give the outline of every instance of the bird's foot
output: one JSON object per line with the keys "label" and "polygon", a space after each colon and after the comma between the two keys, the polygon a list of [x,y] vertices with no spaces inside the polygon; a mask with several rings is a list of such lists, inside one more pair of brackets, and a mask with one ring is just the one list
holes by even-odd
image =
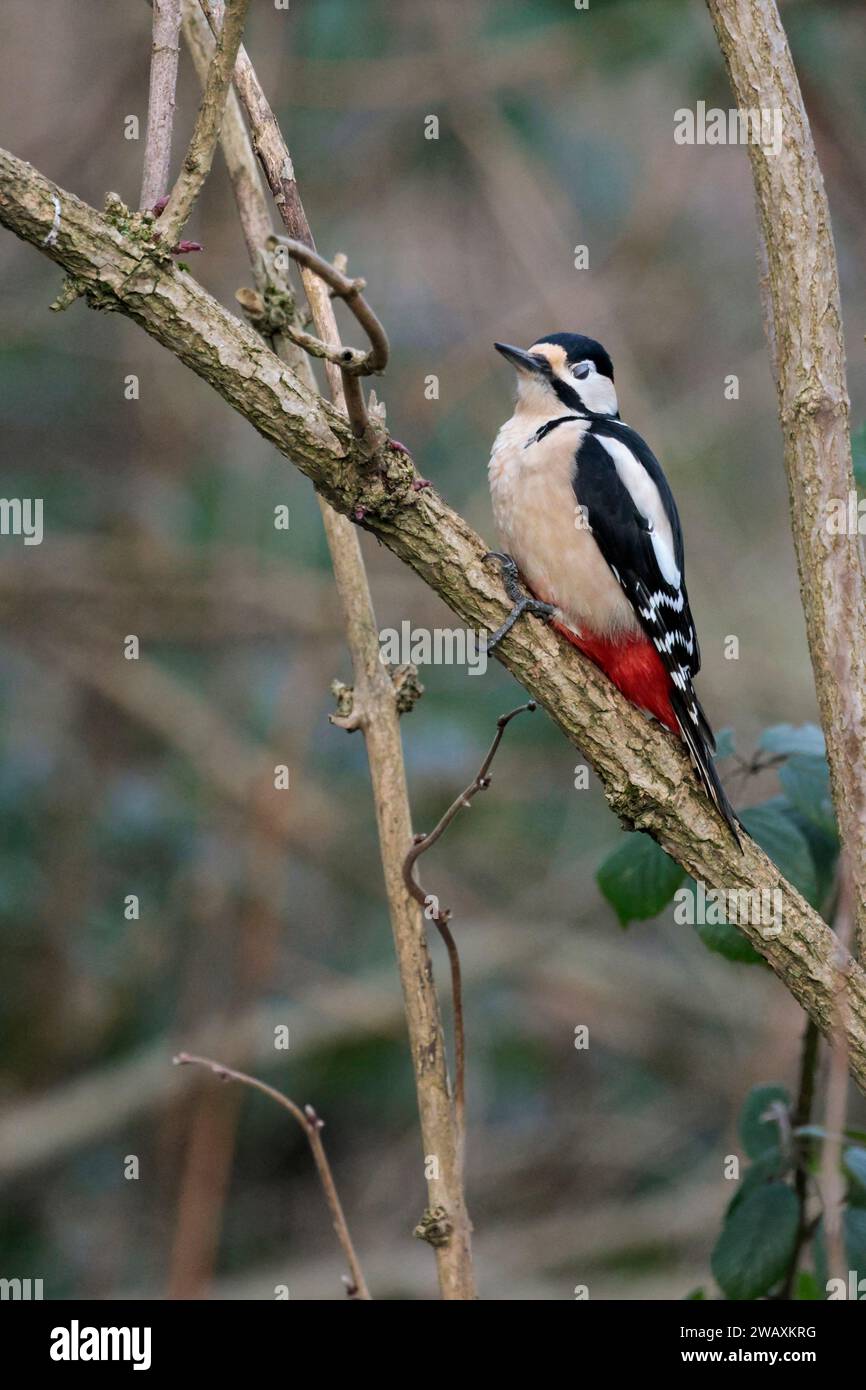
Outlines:
{"label": "bird's foot", "polygon": [[511,556],[501,552],[489,552],[482,558],[486,561],[494,558],[499,562],[504,587],[514,606],[506,620],[486,641],[486,651],[491,652],[509,632],[520,617],[525,613],[549,620],[555,615],[556,607],[525,593],[520,584],[518,567]]}

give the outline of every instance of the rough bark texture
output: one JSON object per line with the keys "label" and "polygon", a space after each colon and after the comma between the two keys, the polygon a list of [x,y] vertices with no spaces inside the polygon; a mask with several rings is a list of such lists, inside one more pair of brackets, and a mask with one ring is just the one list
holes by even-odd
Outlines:
{"label": "rough bark texture", "polygon": [[[236,87],[249,113],[250,131],[255,151],[260,159],[275,201],[289,236],[310,245],[309,227],[298,198],[293,165],[271,106],[266,99],[245,49],[242,45],[238,52],[234,75]],[[200,0],[201,8],[214,32],[218,31],[224,15],[224,0]]]}
{"label": "rough bark texture", "polygon": [[[251,148],[236,92],[232,87],[228,93],[220,133],[222,151],[235,193],[244,237],[251,262],[255,268],[263,248],[273,229],[265,204],[258,166]],[[182,24],[184,36],[203,88],[206,84],[215,49],[215,43],[206,20],[195,0],[184,0],[182,8]]]}
{"label": "rough bark texture", "polygon": [[836,816],[854,882],[861,961],[866,958],[866,591],[859,534],[832,535],[827,523],[833,507],[856,495],[852,470],[847,389],[836,257],[826,194],[794,65],[775,0],[707,0],[739,109],[764,109],[781,113],[781,151],[775,154],[754,142],[749,147],[760,224],[765,324],[777,389],[794,538],[808,638],[828,756]]}
{"label": "rough bark texture", "polygon": [[181,169],[160,221],[160,232],[169,248],[176,242],[209,173],[219,138],[223,115],[250,0],[230,0],[215,48],[195,125]]}
{"label": "rough bark texture", "polygon": [[[263,342],[174,265],[157,260],[134,218],[130,227],[115,203],[108,217],[100,214],[9,153],[0,150],[0,222],[65,267],[94,307],[123,311],[209,383],[287,458],[299,467],[337,511],[355,517],[423,578],[467,624],[493,630],[510,608],[496,574],[481,561],[487,546],[430,486],[419,489],[412,464],[403,452],[386,447],[371,468],[344,417],[306,388]],[[744,923],[744,932],[825,1034],[832,1032],[837,974],[835,936],[757,847],[746,839],[743,855],[696,786],[681,744],[627,703],[596,668],[534,619],[519,622],[496,654],[595,767],[613,810],[628,823],[648,831],[696,878],[715,888],[782,891],[785,922],[780,936],[765,940],[758,928]],[[849,956],[840,962],[847,982],[846,1032],[852,1073],[866,1092],[866,974]]]}
{"label": "rough bark texture", "polygon": [[153,25],[148,114],[140,208],[149,210],[168,191],[179,50],[180,0],[153,0]]}

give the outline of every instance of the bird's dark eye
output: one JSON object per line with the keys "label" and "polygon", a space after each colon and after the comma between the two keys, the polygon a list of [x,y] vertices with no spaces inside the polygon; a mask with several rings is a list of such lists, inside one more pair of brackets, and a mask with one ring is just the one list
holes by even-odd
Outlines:
{"label": "bird's dark eye", "polygon": [[575,365],[573,369],[573,376],[579,380],[583,380],[589,375],[592,365],[589,361],[584,361]]}

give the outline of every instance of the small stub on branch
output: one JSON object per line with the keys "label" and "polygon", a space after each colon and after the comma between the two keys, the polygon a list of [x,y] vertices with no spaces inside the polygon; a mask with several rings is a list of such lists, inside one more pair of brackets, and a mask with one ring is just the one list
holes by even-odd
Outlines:
{"label": "small stub on branch", "polygon": [[361,727],[360,711],[356,708],[355,693],[354,688],[335,678],[331,683],[331,690],[336,702],[336,711],[328,717],[331,723],[335,726],[351,733]]}
{"label": "small stub on branch", "polygon": [[424,693],[424,686],[419,680],[417,667],[411,664],[405,664],[394,666],[389,666],[389,673],[394,686],[397,710],[399,714],[409,713]]}
{"label": "small stub on branch", "polygon": [[74,302],[86,293],[86,284],[72,275],[65,279],[58,295],[48,308],[53,312],[63,312]]}
{"label": "small stub on branch", "polygon": [[421,1219],[414,1229],[413,1233],[415,1237],[426,1242],[435,1248],[445,1247],[449,1244],[452,1232],[452,1224],[444,1207],[440,1206],[426,1208]]}
{"label": "small stub on branch", "polygon": [[[424,688],[419,679],[417,669],[413,664],[395,665],[388,663],[387,667],[394,689],[394,695],[397,712],[401,715],[411,711],[424,692]],[[329,716],[331,724],[352,733],[363,725],[362,715],[354,688],[335,678],[329,686],[336,702],[336,711]]]}

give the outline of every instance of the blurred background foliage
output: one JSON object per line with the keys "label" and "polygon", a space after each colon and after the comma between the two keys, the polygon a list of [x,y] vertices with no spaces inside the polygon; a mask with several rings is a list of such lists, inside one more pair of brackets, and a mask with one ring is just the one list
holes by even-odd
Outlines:
{"label": "blurred background foliage", "polygon": [[[46,1297],[271,1297],[277,1283],[299,1298],[340,1298],[341,1262],[303,1140],[278,1109],[169,1064],[180,1046],[235,1058],[319,1110],[358,1250],[377,1296],[434,1297],[433,1259],[410,1234],[425,1202],[412,1082],[381,884],[363,743],[328,726],[331,678],[350,677],[315,499],[308,484],[202,384],[128,322],[74,306],[59,316],[46,312],[62,281],[55,267],[5,235],[2,358],[3,495],[44,498],[45,543],[0,540],[0,604],[3,610],[0,911],[3,934],[0,1274],[45,1278]],[[674,110],[731,103],[707,14],[698,0],[595,0],[581,13],[567,0],[296,0],[288,12],[258,0],[247,45],[281,120],[320,250],[348,252],[392,338],[392,363],[381,385],[391,429],[452,504],[493,541],[485,468],[492,436],[510,409],[512,380],[491,346],[566,328],[600,337],[615,359],[623,416],[647,437],[667,468],[684,520],[692,601],[704,650],[701,698],[748,755],[765,725],[814,719],[815,706],[787,516],[779,432],[760,319],[750,172],[743,149],[675,146]],[[597,786],[575,790],[576,755],[540,713],[510,728],[488,792],[427,860],[425,880],[454,909],[466,967],[470,1073],[469,1193],[483,1297],[561,1299],[586,1282],[593,1297],[675,1298],[710,1280],[709,1256],[731,1193],[723,1156],[740,1151],[736,1119],[749,1086],[770,1081],[795,1089],[800,1012],[767,970],[718,958],[668,910],[623,932],[594,880],[599,863],[622,839]],[[109,189],[136,203],[144,144],[123,138],[126,115],[146,116],[150,13],[144,2],[6,0],[0,90],[4,144],[97,206]],[[866,175],[862,6],[854,0],[790,0],[782,6],[828,185],[840,262],[855,425],[865,418],[862,214]],[[494,663],[483,678],[442,666],[421,671],[427,693],[403,726],[416,826],[427,829],[477,768],[498,714],[520,700],[516,684]],[[250,278],[220,158],[188,230],[206,246],[190,269],[225,304]],[[452,626],[451,616],[411,574],[364,537],[380,626]],[[183,53],[175,152],[180,158],[199,96]],[[738,804],[766,801],[778,788],[772,771],[729,778]],[[275,762],[291,767],[290,793],[268,790]],[[289,1053],[274,1054],[273,1028],[291,1026]],[[128,633],[141,637],[141,660],[121,659]],[[290,531],[273,529],[276,505],[291,507]],[[124,918],[126,895],[140,897],[140,920]],[[589,270],[574,270],[574,248],[589,247]],[[124,399],[127,374],[139,376],[140,399]],[[739,660],[724,659],[726,636],[739,637]],[[126,1156],[139,1156],[140,1178],[124,1178]],[[739,400],[723,395],[728,374],[739,376]],[[573,1047],[578,1026],[590,1028],[589,1050]],[[423,136],[428,115],[439,117],[439,140]]]}

